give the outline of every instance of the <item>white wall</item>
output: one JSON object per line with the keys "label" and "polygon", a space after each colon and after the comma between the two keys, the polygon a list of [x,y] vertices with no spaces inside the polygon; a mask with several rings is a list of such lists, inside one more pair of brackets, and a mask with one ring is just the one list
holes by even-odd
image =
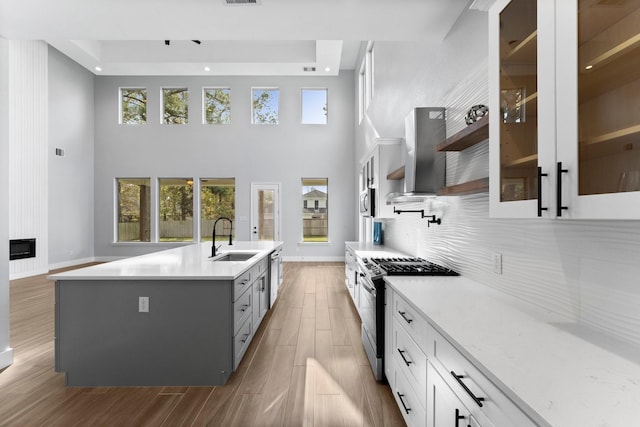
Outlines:
{"label": "white wall", "polygon": [[[10,329],[9,325],[10,317],[9,294],[9,252],[8,248],[9,234],[9,226],[8,203],[0,203],[0,251],[0,370],[13,363],[13,352],[10,347]],[[8,41],[0,36],[0,151],[4,153],[8,152],[9,148],[8,118],[9,114],[8,95],[9,80],[8,75]],[[9,157],[3,154],[0,158],[0,200],[9,200]]]}
{"label": "white wall", "polygon": [[[324,260],[343,259],[344,240],[353,240],[355,235],[352,219],[357,205],[354,188],[350,184],[354,179],[353,140],[354,136],[353,77],[350,72],[335,77],[97,77],[95,96],[95,255],[104,258],[135,255],[167,247],[161,244],[113,244],[114,198],[114,179],[118,177],[150,177],[153,183],[160,177],[191,177],[195,178],[236,177],[236,239],[250,240],[250,187],[252,182],[281,182],[281,238],[284,242],[283,256],[289,259]],[[302,194],[301,181],[303,177],[329,178],[329,244],[300,244],[302,232]],[[204,86],[230,87],[232,99],[232,125],[202,125],[201,91]],[[276,126],[250,124],[251,86],[280,88],[280,124]],[[118,105],[119,87],[146,87],[148,96],[148,124],[136,126],[118,124]],[[189,87],[189,123],[185,125],[160,125],[160,93],[162,87]],[[300,108],[301,88],[328,87],[329,125],[300,125]]]}
{"label": "white wall", "polygon": [[[442,225],[428,227],[425,220],[409,214],[385,221],[385,243],[406,252],[442,263],[481,283],[566,316],[568,324],[576,321],[603,333],[609,338],[640,346],[640,286],[637,279],[640,273],[637,261],[640,257],[640,221],[585,221],[497,219],[488,218],[488,193],[468,196],[441,198],[434,202],[407,205],[406,209],[425,209],[442,217]],[[466,11],[443,43],[436,45],[425,45],[418,49],[389,49],[386,43],[376,43],[376,99],[370,116],[371,126],[364,124],[357,129],[357,151],[362,153],[368,143],[366,135],[374,133],[371,128],[397,131],[406,113],[413,106],[442,106],[447,108],[447,131],[449,135],[465,127],[464,111],[476,103],[487,103],[487,15],[481,12]],[[451,184],[488,175],[488,142],[484,142],[462,154],[447,154],[447,182]],[[492,271],[492,255],[495,251],[503,255],[503,272],[500,276]],[[390,114],[397,109],[399,114]]]}
{"label": "white wall", "polygon": [[[48,97],[49,117],[47,154],[49,194],[48,200],[49,240],[49,268],[58,268],[92,260],[94,249],[94,241],[93,152],[94,114],[94,97],[93,74],[53,48],[49,46],[48,65],[49,88]],[[55,156],[55,148],[64,149],[64,156]]]}
{"label": "white wall", "polygon": [[36,257],[10,261],[10,276],[15,278],[48,272],[48,232],[47,139],[48,135],[47,122],[48,113],[47,94],[47,60],[48,48],[45,42],[37,41],[10,40],[9,45],[9,150],[9,239],[36,238]]}

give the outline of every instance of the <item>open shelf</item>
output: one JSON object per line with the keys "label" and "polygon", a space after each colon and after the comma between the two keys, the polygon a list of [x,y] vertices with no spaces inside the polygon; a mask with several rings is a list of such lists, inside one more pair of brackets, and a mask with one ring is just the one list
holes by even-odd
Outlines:
{"label": "open shelf", "polygon": [[401,166],[401,167],[387,174],[386,179],[389,180],[399,180],[404,179],[405,175],[405,166]]}
{"label": "open shelf", "polygon": [[438,191],[438,196],[449,196],[458,195],[473,194],[488,191],[489,187],[489,178],[483,178],[471,181],[463,183],[445,187]]}
{"label": "open shelf", "polygon": [[436,146],[436,151],[461,151],[485,140],[489,137],[489,116],[487,115],[481,118],[461,131],[446,139],[443,143]]}

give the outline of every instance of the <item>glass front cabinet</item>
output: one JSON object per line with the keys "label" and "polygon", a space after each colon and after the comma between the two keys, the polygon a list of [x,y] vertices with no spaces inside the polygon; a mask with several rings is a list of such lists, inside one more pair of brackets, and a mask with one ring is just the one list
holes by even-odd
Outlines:
{"label": "glass front cabinet", "polygon": [[640,0],[498,0],[489,12],[490,194],[490,212],[492,217],[511,217],[640,219]]}

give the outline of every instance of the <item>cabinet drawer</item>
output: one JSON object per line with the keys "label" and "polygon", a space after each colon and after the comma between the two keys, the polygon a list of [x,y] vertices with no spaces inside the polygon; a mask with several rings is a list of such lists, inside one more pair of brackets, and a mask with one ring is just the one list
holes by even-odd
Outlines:
{"label": "cabinet drawer", "polygon": [[424,405],[426,400],[427,357],[405,330],[400,324],[398,320],[393,318],[393,328],[392,337],[393,335],[392,349],[395,366],[399,367],[404,373],[414,389],[420,402]]}
{"label": "cabinet drawer", "polygon": [[394,380],[395,388],[393,389],[393,394],[404,419],[408,426],[425,426],[426,420],[426,412],[423,406],[424,401],[419,399],[410,384],[409,381],[401,370],[396,367],[394,370]]}
{"label": "cabinet drawer", "polygon": [[496,425],[535,426],[532,420],[516,405],[492,382],[482,373],[442,335],[429,324],[430,334],[433,342],[429,349],[434,353],[429,359],[465,405],[471,412],[479,418],[486,416]]}
{"label": "cabinet drawer", "polygon": [[252,282],[251,280],[252,276],[252,269],[250,269],[237,278],[234,282],[234,289],[233,300],[236,301],[250,286]]}
{"label": "cabinet drawer", "polygon": [[253,297],[250,286],[245,293],[241,295],[239,299],[233,304],[234,308],[234,333],[238,334],[237,333],[239,329],[248,317],[251,317],[252,313]]}
{"label": "cabinet drawer", "polygon": [[251,340],[253,331],[253,326],[251,317],[249,317],[241,327],[237,333],[234,338],[234,370],[236,370],[246,351]]}
{"label": "cabinet drawer", "polygon": [[256,278],[266,271],[268,270],[268,265],[270,257],[266,257],[261,260],[255,265],[251,269],[253,273],[252,278]]}
{"label": "cabinet drawer", "polygon": [[394,293],[393,306],[394,307],[393,314],[398,321],[409,333],[424,353],[428,355],[427,350],[426,352],[428,341],[428,327],[429,325],[425,318],[420,315],[418,311],[413,308],[404,298],[396,293]]}

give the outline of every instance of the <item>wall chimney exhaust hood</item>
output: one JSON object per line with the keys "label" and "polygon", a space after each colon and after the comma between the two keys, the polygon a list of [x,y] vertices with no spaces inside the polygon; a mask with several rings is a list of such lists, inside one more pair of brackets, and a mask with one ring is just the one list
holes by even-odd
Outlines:
{"label": "wall chimney exhaust hood", "polygon": [[406,146],[404,176],[404,193],[392,193],[387,196],[387,204],[418,201],[428,197],[435,197],[438,191],[444,187],[445,183],[446,161],[445,153],[436,151],[436,146],[444,141],[446,136],[445,108],[437,107],[422,107],[413,109],[405,119],[405,142]]}

